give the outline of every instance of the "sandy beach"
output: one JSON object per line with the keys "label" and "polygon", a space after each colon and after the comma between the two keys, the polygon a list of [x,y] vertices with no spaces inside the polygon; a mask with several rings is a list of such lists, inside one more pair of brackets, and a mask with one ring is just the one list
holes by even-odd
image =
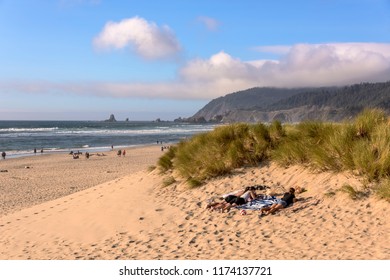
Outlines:
{"label": "sandy beach", "polygon": [[[71,260],[79,259],[96,260],[134,259],[141,260],[161,259],[168,260],[184,259],[221,260],[248,259],[292,260],[296,259],[337,260],[353,259],[390,260],[390,225],[388,217],[389,203],[372,197],[353,201],[347,194],[339,192],[334,196],[327,195],[347,183],[357,189],[363,188],[363,180],[348,173],[313,173],[299,165],[285,168],[269,163],[260,166],[236,170],[232,175],[211,180],[201,187],[191,190],[180,180],[164,188],[162,183],[165,177],[150,168],[162,154],[158,146],[128,149],[125,157],[118,158],[114,151],[102,156],[94,155],[88,160],[83,157],[75,161],[69,155],[50,155],[0,160],[0,169],[8,172],[0,172],[0,229],[1,233],[0,260],[18,259]],[[210,212],[205,209],[208,199],[254,184],[265,184],[280,193],[292,186],[302,186],[306,191],[298,195],[302,200],[274,215],[259,218],[257,211],[248,210],[243,217],[236,208],[227,213]]]}

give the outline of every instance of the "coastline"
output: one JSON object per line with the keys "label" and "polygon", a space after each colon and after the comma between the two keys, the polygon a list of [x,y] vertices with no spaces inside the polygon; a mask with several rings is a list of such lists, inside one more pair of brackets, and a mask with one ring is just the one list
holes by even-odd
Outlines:
{"label": "coastline", "polygon": [[40,155],[43,148],[43,154],[50,153],[68,153],[71,151],[89,152],[89,153],[110,151],[112,144],[115,149],[126,149],[134,147],[153,145],[157,141],[166,145],[169,143],[176,143],[189,136],[199,133],[212,130],[215,125],[205,124],[201,125],[197,124],[172,122],[138,121],[119,121],[114,123],[110,123],[101,121],[0,121],[0,153],[4,151],[7,153],[7,158],[25,156],[34,156],[34,149],[38,150],[36,156]]}
{"label": "coastline", "polygon": [[[106,153],[119,150],[120,149],[127,149],[125,150],[132,149],[143,148],[147,147],[158,146],[159,144],[135,144],[133,145],[118,145],[113,148],[109,147],[87,147],[75,148],[53,149],[43,149],[42,153],[39,149],[35,154],[33,150],[29,151],[12,151],[10,152],[6,151],[7,153],[6,159],[22,158],[49,155],[68,155],[72,152],[79,152],[83,153],[89,152],[90,154],[99,153]],[[165,146],[171,145],[175,143],[164,143],[164,147]],[[159,148],[161,148],[162,144],[160,144]]]}
{"label": "coastline", "polygon": [[[372,197],[354,201],[342,192],[333,197],[326,197],[326,193],[336,190],[346,183],[358,188],[364,187],[361,179],[348,173],[312,173],[303,167],[295,166],[283,168],[273,163],[267,163],[255,168],[243,168],[236,170],[231,175],[214,179],[195,189],[188,189],[184,182],[179,181],[162,188],[162,182],[167,175],[161,176],[157,170],[149,171],[147,166],[154,165],[161,152],[156,145],[149,148],[129,150],[125,158],[118,158],[115,153],[105,157],[75,160],[61,156],[66,163],[61,163],[56,156],[35,157],[40,160],[47,159],[46,165],[40,165],[29,158],[14,159],[15,167],[24,177],[4,173],[0,176],[18,177],[17,181],[28,182],[28,186],[44,190],[43,183],[49,182],[49,189],[56,185],[53,179],[41,173],[46,169],[48,173],[62,177],[62,182],[67,178],[63,166],[77,167],[78,172],[72,171],[78,181],[86,187],[42,201],[35,199],[35,205],[25,205],[0,216],[0,229],[2,233],[0,251],[0,259],[101,260],[182,260],[186,259],[199,260],[239,260],[258,259],[281,260],[310,259],[323,260],[390,260],[390,224],[387,217],[388,203]],[[256,211],[250,211],[244,216],[239,215],[239,211],[234,209],[227,213],[208,212],[205,208],[208,199],[253,184],[264,184],[276,188],[281,187],[300,186],[308,190],[298,195],[305,200],[274,215],[259,219]],[[103,182],[97,183],[93,181],[104,169],[92,168],[93,160],[105,167],[122,169],[112,173],[105,173]],[[25,192],[14,186],[13,190],[23,196]],[[69,191],[69,182],[63,182],[63,189]],[[30,171],[36,172],[41,177],[33,177]],[[24,169],[26,164],[32,164],[30,169]],[[112,165],[102,165],[102,161],[106,161]],[[116,177],[110,180],[107,175]]]}

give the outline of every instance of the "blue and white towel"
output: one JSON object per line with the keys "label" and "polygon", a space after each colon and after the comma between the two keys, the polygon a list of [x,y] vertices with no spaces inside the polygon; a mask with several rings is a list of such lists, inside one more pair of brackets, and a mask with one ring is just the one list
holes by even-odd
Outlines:
{"label": "blue and white towel", "polygon": [[266,195],[265,196],[261,196],[243,205],[237,206],[235,207],[239,209],[254,210],[259,210],[265,207],[268,207],[275,203],[278,199],[274,196],[270,196]]}

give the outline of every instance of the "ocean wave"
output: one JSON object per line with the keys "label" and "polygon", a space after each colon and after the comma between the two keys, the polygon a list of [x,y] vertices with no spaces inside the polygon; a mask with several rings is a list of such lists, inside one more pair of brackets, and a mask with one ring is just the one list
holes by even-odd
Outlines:
{"label": "ocean wave", "polygon": [[179,135],[190,135],[210,131],[215,127],[207,127],[175,128],[173,127],[161,129],[139,129],[117,130],[52,130],[40,130],[30,131],[16,130],[0,131],[1,137],[8,139],[32,137],[36,137],[36,136],[49,138],[52,137],[80,136],[132,136],[151,135],[149,136],[158,135],[168,135],[172,134]]}
{"label": "ocean wave", "polygon": [[202,127],[180,128],[168,127],[170,128],[147,129],[140,129],[118,130],[68,130],[58,131],[54,134],[70,135],[74,134],[93,135],[142,135],[165,134],[170,134],[174,133],[179,134],[183,133],[184,134],[188,133],[190,134],[200,132],[204,132],[209,131],[213,129],[213,127]]}
{"label": "ocean wave", "polygon": [[61,128],[57,127],[37,128],[0,128],[0,133],[3,136],[28,136],[37,133],[43,136],[53,134],[69,135],[74,134],[81,134],[100,135],[104,134],[111,135],[116,135],[127,134],[132,135],[147,134],[151,134],[186,133],[193,133],[213,130],[216,127],[213,125],[206,126],[202,125],[178,125],[176,126],[165,126],[149,128],[116,129],[94,129],[83,127],[85,128]]}
{"label": "ocean wave", "polygon": [[0,133],[3,132],[38,132],[42,132],[55,131],[59,129],[58,127],[52,127],[48,128],[2,128],[0,129]]}

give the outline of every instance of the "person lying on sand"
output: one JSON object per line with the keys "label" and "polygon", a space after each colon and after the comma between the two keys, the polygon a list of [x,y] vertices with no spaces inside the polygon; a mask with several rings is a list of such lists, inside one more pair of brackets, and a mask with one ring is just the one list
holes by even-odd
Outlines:
{"label": "person lying on sand", "polygon": [[281,199],[279,199],[273,204],[269,207],[266,207],[261,210],[262,214],[268,215],[273,213],[288,206],[297,201],[297,199],[295,196],[295,189],[290,187],[289,192],[286,192]]}
{"label": "person lying on sand", "polygon": [[223,213],[226,209],[227,213],[229,211],[231,207],[245,204],[250,201],[256,198],[257,196],[256,192],[254,187],[246,187],[245,189],[239,192],[234,195],[229,195],[223,199],[225,200],[221,202],[214,202],[207,205],[206,208],[212,211],[215,210],[219,210]]}

